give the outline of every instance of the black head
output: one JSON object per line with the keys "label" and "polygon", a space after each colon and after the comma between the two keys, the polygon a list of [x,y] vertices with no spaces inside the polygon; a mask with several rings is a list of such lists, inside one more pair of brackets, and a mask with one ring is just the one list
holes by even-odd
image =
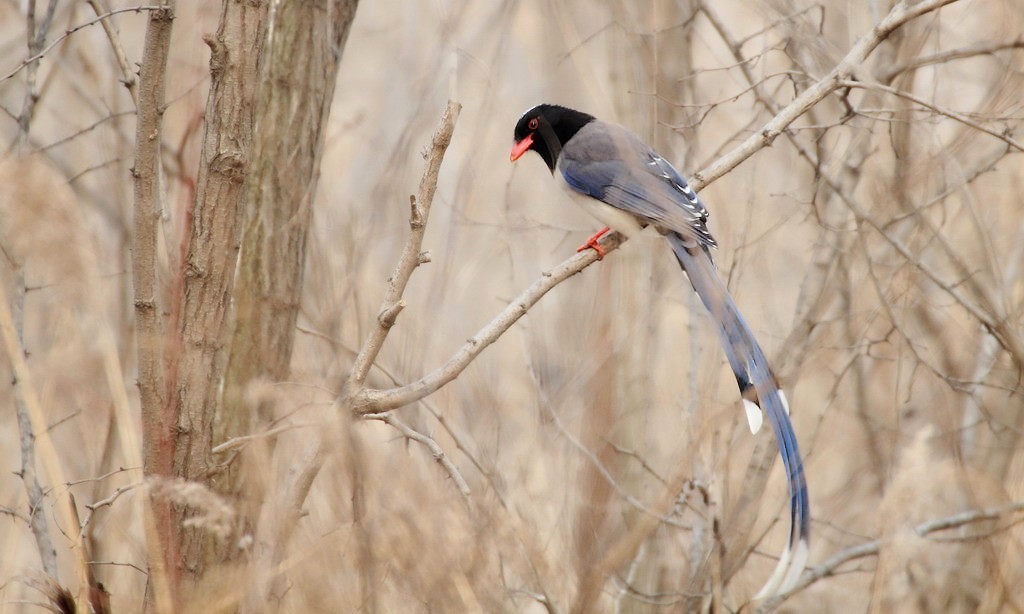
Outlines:
{"label": "black head", "polygon": [[585,125],[596,118],[588,114],[564,107],[550,104],[541,104],[526,112],[518,121],[514,133],[515,143],[510,156],[513,162],[529,150],[533,150],[540,154],[553,173],[562,147],[570,139]]}

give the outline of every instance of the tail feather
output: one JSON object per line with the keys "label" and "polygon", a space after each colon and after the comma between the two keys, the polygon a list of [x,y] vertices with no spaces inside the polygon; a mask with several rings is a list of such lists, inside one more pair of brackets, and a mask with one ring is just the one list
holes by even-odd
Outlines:
{"label": "tail feather", "polygon": [[768,364],[767,359],[718,274],[708,248],[674,233],[668,233],[667,238],[679,262],[718,328],[725,353],[737,380],[751,431],[756,434],[766,416],[772,427],[786,473],[790,500],[790,527],[787,545],[771,577],[754,599],[761,599],[787,591],[795,585],[806,564],[809,552],[810,522],[808,490],[802,460],[789,414],[788,402]]}

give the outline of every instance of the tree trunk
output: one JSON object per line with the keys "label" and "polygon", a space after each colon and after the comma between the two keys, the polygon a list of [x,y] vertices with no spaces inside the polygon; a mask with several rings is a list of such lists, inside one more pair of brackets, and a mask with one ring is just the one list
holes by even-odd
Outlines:
{"label": "tree trunk", "polygon": [[[177,417],[174,452],[174,477],[202,483],[210,482],[213,421],[226,361],[225,347],[228,312],[237,262],[242,204],[251,164],[256,95],[260,81],[260,64],[267,26],[269,1],[236,2],[224,0],[217,34],[204,38],[211,51],[211,84],[205,115],[205,126],[194,206],[187,223],[188,243],[177,324],[179,346],[169,357],[168,372],[174,374],[170,398]],[[196,581],[202,574],[211,533],[201,527],[180,528],[180,556],[176,562],[184,580]],[[178,504],[174,520],[180,524],[190,512]]]}
{"label": "tree trunk", "polygon": [[[252,409],[245,400],[246,388],[260,380],[278,382],[288,378],[304,271],[306,238],[318,179],[321,156],[340,58],[356,11],[358,0],[319,0],[315,2],[285,0],[276,10],[263,81],[271,85],[262,89],[257,105],[258,129],[253,146],[253,161],[245,202],[245,218],[237,285],[234,297],[236,315],[221,407],[215,428],[218,441],[254,432],[261,421],[270,420],[270,409],[265,404]],[[245,458],[232,460],[217,489],[239,500],[247,523],[251,525],[262,499],[264,471],[245,471]]]}

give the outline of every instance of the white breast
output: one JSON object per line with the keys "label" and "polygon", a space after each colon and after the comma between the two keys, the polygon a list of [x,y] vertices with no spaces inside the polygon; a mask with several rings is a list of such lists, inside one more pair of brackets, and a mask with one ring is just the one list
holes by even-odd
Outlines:
{"label": "white breast", "polygon": [[633,238],[641,233],[643,228],[634,216],[622,210],[591,197],[582,194],[572,189],[562,176],[560,169],[556,169],[557,175],[556,180],[562,190],[570,199],[603,224],[624,235],[629,238]]}

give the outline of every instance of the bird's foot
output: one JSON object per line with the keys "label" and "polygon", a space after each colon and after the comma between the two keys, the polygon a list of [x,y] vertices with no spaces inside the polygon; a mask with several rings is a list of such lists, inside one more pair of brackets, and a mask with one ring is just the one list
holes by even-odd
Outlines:
{"label": "bird's foot", "polygon": [[599,240],[610,231],[610,227],[604,227],[592,236],[583,244],[577,248],[576,252],[581,252],[587,249],[592,249],[596,251],[598,255],[598,260],[602,260],[606,253],[603,247],[600,245]]}

